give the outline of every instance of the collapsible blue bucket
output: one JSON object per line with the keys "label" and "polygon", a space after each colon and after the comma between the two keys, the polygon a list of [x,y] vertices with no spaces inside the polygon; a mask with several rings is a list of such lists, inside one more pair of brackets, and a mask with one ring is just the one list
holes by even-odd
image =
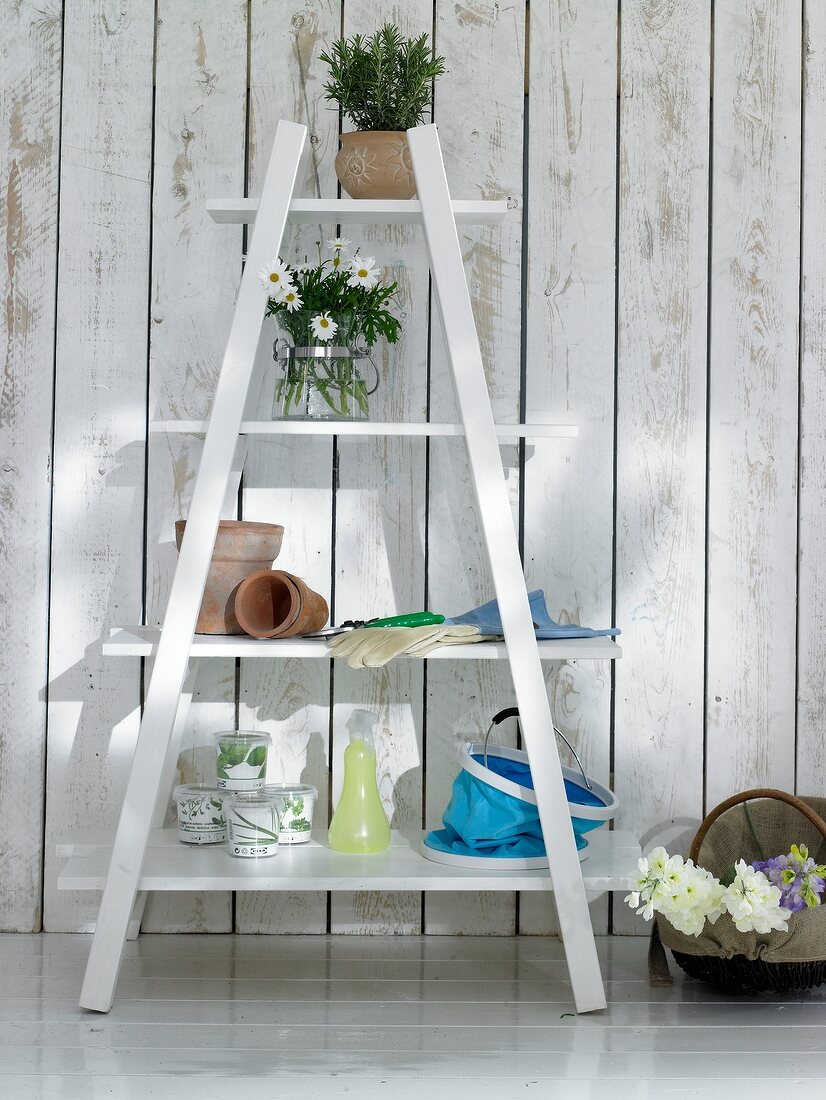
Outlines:
{"label": "collapsible blue bucket", "polygon": [[[424,839],[423,854],[430,860],[476,869],[517,870],[548,867],[548,863],[527,754],[523,750],[478,742],[466,742],[460,749],[460,771],[453,784],[450,802],[443,816],[443,828],[428,833]],[[563,766],[563,775],[568,805],[580,860],[587,858],[587,833],[615,817],[619,804],[612,791],[581,773]]]}

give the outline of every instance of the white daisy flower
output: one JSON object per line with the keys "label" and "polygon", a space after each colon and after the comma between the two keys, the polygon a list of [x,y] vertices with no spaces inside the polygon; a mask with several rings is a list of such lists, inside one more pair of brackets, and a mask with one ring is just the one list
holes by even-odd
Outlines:
{"label": "white daisy flower", "polygon": [[373,273],[373,269],[376,261],[372,258],[356,256],[350,261],[351,269],[351,274],[347,285],[352,286],[361,286],[368,289],[376,285],[378,281],[377,277]]}
{"label": "white daisy flower", "polygon": [[327,246],[337,252],[347,250],[351,243],[351,240],[341,237],[337,237],[327,241]]}
{"label": "white daisy flower", "polygon": [[338,327],[337,323],[332,320],[326,311],[312,318],[311,327],[313,336],[318,340],[324,342],[331,340],[336,334]]}
{"label": "white daisy flower", "polygon": [[280,301],[286,289],[292,287],[291,274],[289,268],[279,259],[275,259],[260,272],[259,276],[270,297]]}
{"label": "white daisy flower", "polygon": [[301,308],[303,304],[303,301],[295,289],[290,285],[283,293],[281,301],[286,304],[287,311],[291,313]]}

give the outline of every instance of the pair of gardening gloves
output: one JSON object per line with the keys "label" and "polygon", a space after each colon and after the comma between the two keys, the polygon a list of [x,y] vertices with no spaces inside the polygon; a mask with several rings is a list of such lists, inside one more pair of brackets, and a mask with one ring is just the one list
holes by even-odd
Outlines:
{"label": "pair of gardening gloves", "polygon": [[446,623],[417,627],[393,627],[361,628],[332,637],[327,644],[334,657],[347,657],[350,668],[379,667],[400,656],[423,658],[436,648],[447,645],[465,644],[490,640],[490,636],[481,634],[478,625],[454,625]]}
{"label": "pair of gardening gloves", "polygon": [[[333,637],[328,644],[333,655],[339,657],[347,656],[350,668],[379,667],[398,656],[425,657],[434,649],[446,645],[464,644],[502,638],[503,629],[497,601],[493,600],[481,606],[438,625],[417,627],[384,627],[362,628]],[[537,639],[589,638],[619,635],[621,630],[615,628],[594,629],[574,624],[561,624],[551,618],[547,608],[544,591],[540,589],[528,593],[531,614]]]}

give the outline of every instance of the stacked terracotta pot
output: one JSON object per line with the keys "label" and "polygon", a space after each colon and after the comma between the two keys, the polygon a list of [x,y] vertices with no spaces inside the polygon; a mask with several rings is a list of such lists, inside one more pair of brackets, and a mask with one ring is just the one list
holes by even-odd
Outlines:
{"label": "stacked terracotta pot", "polygon": [[[326,600],[295,575],[270,568],[280,552],[284,528],[274,524],[230,520],[220,522],[196,628],[198,634],[236,635],[246,633],[258,638],[288,638],[321,629],[328,622],[329,610]],[[176,522],[176,541],[180,550],[186,525],[184,520]]]}

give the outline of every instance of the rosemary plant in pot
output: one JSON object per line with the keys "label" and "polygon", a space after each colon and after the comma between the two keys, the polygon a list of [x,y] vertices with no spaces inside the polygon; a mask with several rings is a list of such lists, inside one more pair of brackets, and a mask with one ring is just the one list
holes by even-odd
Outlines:
{"label": "rosemary plant in pot", "polygon": [[268,292],[267,315],[276,317],[282,336],[275,342],[274,357],[282,368],[275,385],[274,419],[360,420],[369,418],[368,397],[378,387],[379,375],[370,351],[381,336],[395,344],[402,324],[388,309],[398,286],[395,282],[382,284],[373,259],[358,252],[347,258],[350,242],[341,237],[327,242],[332,254],[324,259],[318,242],[318,263],[290,266],[277,259],[259,273]]}
{"label": "rosemary plant in pot", "polygon": [[331,79],[325,86],[326,98],[339,104],[343,113],[350,117],[357,130],[340,135],[341,147],[335,162],[338,178],[347,194],[356,199],[410,199],[416,190],[405,130],[420,124],[430,105],[433,80],[444,72],[444,58],[434,56],[426,33],[417,38],[404,38],[396,25],[387,24],[371,36],[336,40],[329,54],[323,52],[319,58],[329,66]]}

